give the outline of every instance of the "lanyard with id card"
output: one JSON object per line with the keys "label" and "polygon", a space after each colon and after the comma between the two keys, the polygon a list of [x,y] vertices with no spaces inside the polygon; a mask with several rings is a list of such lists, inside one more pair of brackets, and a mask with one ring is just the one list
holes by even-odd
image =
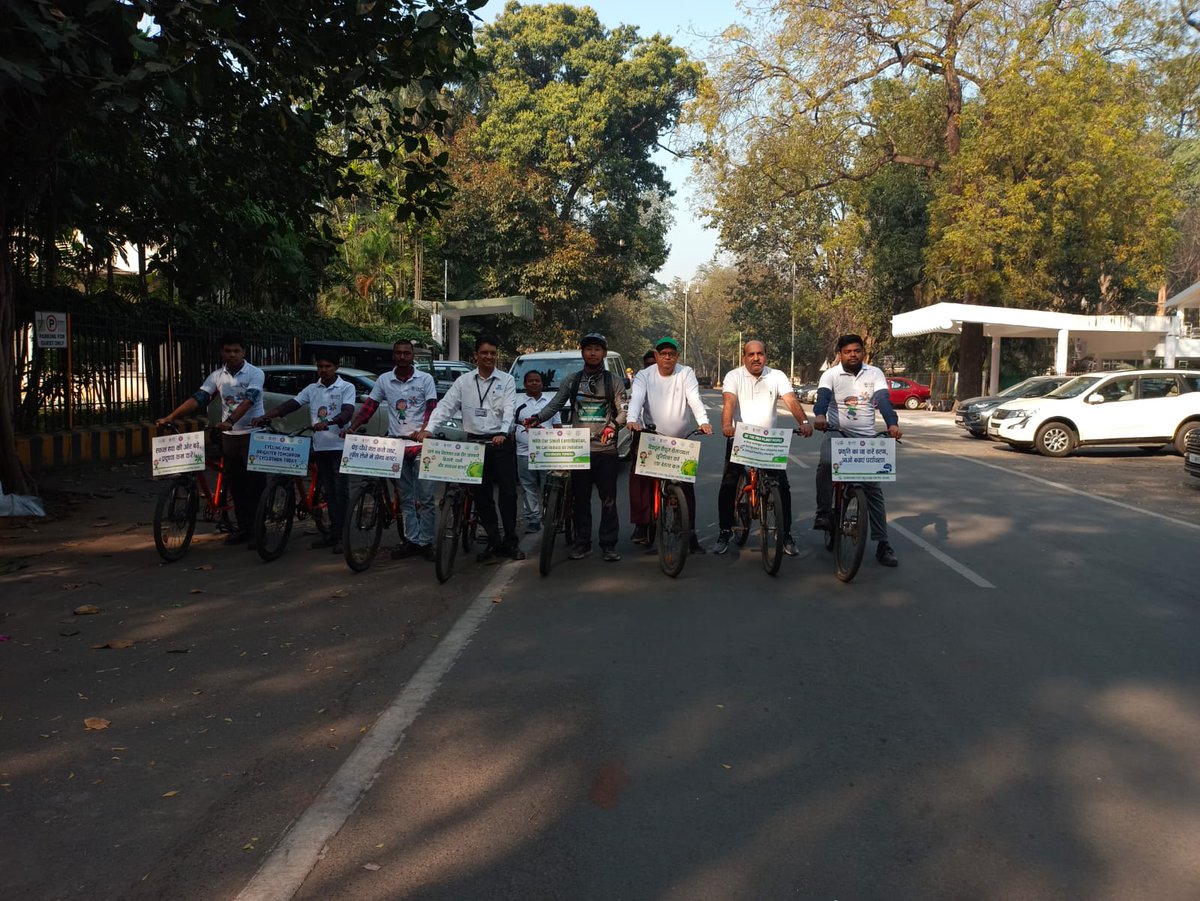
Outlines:
{"label": "lanyard with id card", "polygon": [[479,405],[474,411],[474,416],[483,419],[487,419],[490,415],[489,411],[484,405],[490,393],[496,382],[495,376],[489,377],[487,390],[481,392],[479,386],[479,377],[477,373],[475,379],[477,395],[479,400]]}

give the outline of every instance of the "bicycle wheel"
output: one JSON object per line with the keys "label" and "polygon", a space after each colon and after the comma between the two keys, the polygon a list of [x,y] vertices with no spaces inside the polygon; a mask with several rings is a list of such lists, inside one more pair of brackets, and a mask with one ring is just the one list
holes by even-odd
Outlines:
{"label": "bicycle wheel", "polygon": [[868,524],[869,526],[866,493],[860,485],[846,486],[840,515],[834,524],[834,548],[835,570],[838,579],[848,583],[856,574],[861,564],[867,540]]}
{"label": "bicycle wheel", "polygon": [[765,571],[770,575],[775,575],[780,567],[783,554],[783,546],[786,528],[781,521],[782,498],[779,486],[771,482],[760,495],[760,528],[762,563]]}
{"label": "bicycle wheel", "polygon": [[167,562],[175,562],[186,554],[194,533],[199,505],[198,489],[195,480],[186,476],[173,480],[162,489],[157,500],[153,522],[155,544],[158,554]]}
{"label": "bicycle wheel", "polygon": [[461,518],[461,541],[463,553],[469,553],[478,538],[478,521],[473,496],[468,488],[463,492],[467,497],[467,501],[460,501],[460,505],[464,503],[468,506],[465,513]]}
{"label": "bicycle wheel", "polygon": [[290,477],[272,477],[262,494],[256,512],[254,530],[254,539],[259,556],[267,563],[276,559],[285,551],[293,523],[296,503],[294,486]]}
{"label": "bicycle wheel", "polygon": [[445,582],[451,577],[459,542],[462,536],[463,503],[461,487],[450,485],[443,494],[437,512],[435,531],[435,573],[439,582]]}
{"label": "bicycle wheel", "polygon": [[573,547],[575,538],[574,515],[574,499],[572,482],[569,475],[564,479],[560,506],[559,521],[561,522],[565,541],[568,548]]}
{"label": "bicycle wheel", "polygon": [[381,542],[386,516],[383,506],[387,501],[381,487],[371,479],[357,486],[351,496],[349,507],[343,527],[343,552],[347,565],[355,572],[365,571],[371,564]]}
{"label": "bicycle wheel", "polygon": [[539,571],[542,576],[547,576],[551,568],[554,550],[563,511],[563,485],[558,478],[551,476],[545,485],[542,501],[543,518],[542,531],[540,538]]}
{"label": "bicycle wheel", "polygon": [[660,566],[663,572],[670,577],[677,577],[682,570],[686,561],[689,547],[690,529],[688,510],[685,496],[681,486],[674,484],[669,484],[664,487],[662,494],[662,503],[657,520],[656,536]]}
{"label": "bicycle wheel", "polygon": [[734,503],[733,538],[738,546],[744,546],[748,539],[752,517],[750,494],[747,488],[749,481],[749,476],[744,473],[738,479]]}

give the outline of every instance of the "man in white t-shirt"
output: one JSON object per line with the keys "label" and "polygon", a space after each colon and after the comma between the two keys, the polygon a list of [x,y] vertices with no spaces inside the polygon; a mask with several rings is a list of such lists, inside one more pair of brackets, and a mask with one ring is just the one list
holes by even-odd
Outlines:
{"label": "man in white t-shirt", "polygon": [[356,398],[355,386],[338,375],[339,358],[323,352],[316,355],[317,380],[304,388],[296,395],[254,421],[254,425],[264,425],[268,420],[288,415],[304,407],[308,408],[313,431],[312,456],[316,464],[318,486],[326,502],[330,528],[327,536],[313,540],[312,548],[332,548],[334,554],[341,554],[344,517],[348,503],[349,477],[339,473],[344,441],[340,430],[353,418]]}
{"label": "man in white t-shirt", "polygon": [[[710,435],[712,431],[700,396],[698,383],[693,368],[678,363],[679,349],[677,342],[672,337],[662,337],[655,345],[655,366],[645,368],[634,376],[627,416],[627,427],[634,433],[652,425],[657,434],[669,437],[682,438],[698,427],[703,434]],[[694,485],[683,481],[682,488],[686,499],[691,525],[690,546],[691,552],[704,554],[705,550],[699,543],[695,529],[696,515]],[[648,527],[650,520],[646,510],[635,511],[631,510],[631,518],[636,526]],[[646,545],[652,545],[653,537],[646,531]],[[644,517],[641,522],[632,516]]]}
{"label": "man in white t-shirt", "polygon": [[[833,491],[830,441],[833,436],[850,437],[874,437],[876,433],[875,413],[877,409],[886,423],[888,436],[899,439],[902,434],[898,424],[898,417],[891,404],[887,377],[881,370],[863,362],[864,346],[861,336],[842,335],[836,343],[838,362],[821,376],[814,408],[814,426],[825,432],[816,474],[817,511],[813,529],[828,530],[832,528],[831,514]],[[880,564],[890,567],[899,565],[888,540],[885,506],[881,486],[868,483],[863,486],[866,492],[872,540],[877,542],[876,558]]]}
{"label": "man in white t-shirt", "polygon": [[[730,462],[735,424],[741,422],[764,428],[776,428],[776,403],[782,400],[795,419],[804,437],[812,436],[812,427],[795,394],[793,386],[785,374],[766,365],[765,344],[758,340],[749,340],[743,347],[743,366],[727,373],[722,383],[723,395],[722,430],[727,439],[726,461],[718,498],[719,534],[715,550],[717,554],[726,553],[732,534],[734,505],[738,481],[745,471],[742,465]],[[787,529],[783,547],[789,557],[798,554],[791,533],[791,498],[786,469],[771,470],[780,489],[783,508],[781,514]]]}
{"label": "man in white t-shirt", "polygon": [[[388,419],[388,437],[419,441],[418,434],[424,427],[437,405],[436,384],[432,375],[414,367],[414,345],[409,339],[399,339],[393,346],[394,368],[378,378],[368,398],[352,423],[351,432],[370,419],[379,405],[386,404]],[[417,556],[432,560],[435,512],[435,482],[419,479],[420,461],[419,447],[409,447],[405,453],[405,461],[399,481],[400,500],[405,532],[402,544],[391,552],[394,559]]]}
{"label": "man in white t-shirt", "polygon": [[[530,370],[524,374],[523,384],[525,399],[516,405],[514,412],[514,425],[512,431],[516,448],[517,474],[522,490],[522,500],[526,523],[526,533],[540,532],[542,515],[541,502],[547,471],[530,469],[528,431],[523,421],[541,412],[551,398],[543,393],[543,378],[540,371]],[[561,417],[557,414],[546,424],[552,428],[561,425]]]}
{"label": "man in white t-shirt", "polygon": [[250,433],[257,430],[252,425],[253,420],[264,414],[262,393],[266,376],[261,369],[245,361],[245,342],[238,333],[226,333],[220,340],[224,365],[210,374],[200,389],[167,416],[156,421],[160,427],[178,418],[207,408],[214,398],[221,398],[221,421],[212,428],[220,432],[224,474],[234,506],[238,530],[226,537],[225,544],[248,543],[251,536],[252,525],[261,494],[265,486],[264,473],[246,470]]}

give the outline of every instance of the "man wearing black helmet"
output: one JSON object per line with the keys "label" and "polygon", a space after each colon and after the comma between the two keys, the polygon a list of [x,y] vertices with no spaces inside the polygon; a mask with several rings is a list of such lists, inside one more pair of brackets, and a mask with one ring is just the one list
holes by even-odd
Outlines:
{"label": "man wearing black helmet", "polygon": [[625,422],[627,402],[624,382],[606,369],[607,339],[600,333],[589,333],[581,339],[580,344],[584,365],[581,371],[561,384],[554,398],[535,416],[524,421],[527,428],[543,424],[570,404],[574,428],[589,428],[591,434],[590,469],[573,472],[575,545],[569,555],[571,559],[579,559],[591,553],[592,525],[591,496],[594,484],[601,500],[599,543],[605,561],[616,562],[621,558],[616,550],[619,531],[616,503],[616,486],[619,464],[616,437]]}

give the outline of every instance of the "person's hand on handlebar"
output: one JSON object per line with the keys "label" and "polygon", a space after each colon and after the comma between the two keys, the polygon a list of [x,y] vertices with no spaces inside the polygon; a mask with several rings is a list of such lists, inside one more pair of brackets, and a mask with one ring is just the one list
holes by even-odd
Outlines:
{"label": "person's hand on handlebar", "polygon": [[497,434],[492,437],[491,442],[495,447],[499,447],[503,445],[505,441],[507,436],[504,434]]}
{"label": "person's hand on handlebar", "polygon": [[168,416],[157,419],[155,423],[157,427],[164,427],[168,426],[173,425],[174,421],[173,417],[169,414]]}
{"label": "person's hand on handlebar", "polygon": [[639,432],[643,430],[643,426],[639,423],[635,422],[627,422],[626,426],[629,431],[634,432]]}
{"label": "person's hand on handlebar", "polygon": [[820,431],[824,431],[828,430],[828,422],[825,415],[818,415],[813,418],[812,422],[813,428]]}
{"label": "person's hand on handlebar", "polygon": [[799,433],[803,438],[811,437],[813,433],[813,423],[807,420],[804,422],[800,423],[798,428],[795,431]]}
{"label": "person's hand on handlebar", "polygon": [[722,428],[722,432],[725,437],[730,438],[734,437],[736,429],[734,424],[730,423],[731,424],[723,424]]}
{"label": "person's hand on handlebar", "polygon": [[321,431],[325,431],[329,429],[329,423],[324,421],[320,421],[313,424],[311,427],[314,432]]}
{"label": "person's hand on handlebar", "polygon": [[265,416],[255,417],[250,422],[251,427],[262,427],[267,425],[269,421],[269,417]]}
{"label": "person's hand on handlebar", "polygon": [[423,442],[431,436],[428,430],[422,429],[409,439],[416,442]]}
{"label": "person's hand on handlebar", "polygon": [[212,426],[213,429],[220,432],[227,432],[232,430],[233,424],[228,421],[223,421]]}
{"label": "person's hand on handlebar", "polygon": [[528,417],[522,421],[523,428],[530,429],[540,427],[543,423],[535,416],[531,417]]}
{"label": "person's hand on handlebar", "polygon": [[614,440],[616,433],[615,429],[611,426],[606,426],[602,430],[599,436],[600,442],[602,444],[609,444]]}
{"label": "person's hand on handlebar", "polygon": [[699,430],[702,434],[707,435],[713,435],[713,430],[711,424],[705,423],[699,426]]}
{"label": "person's hand on handlebar", "polygon": [[895,439],[900,439],[902,436],[902,431],[898,425],[888,425],[887,432],[888,436]]}

